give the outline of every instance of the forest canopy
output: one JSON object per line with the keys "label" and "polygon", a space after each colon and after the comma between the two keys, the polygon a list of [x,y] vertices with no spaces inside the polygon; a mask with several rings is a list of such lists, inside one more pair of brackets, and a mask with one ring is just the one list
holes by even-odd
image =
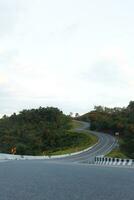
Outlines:
{"label": "forest canopy", "polygon": [[4,153],[8,153],[33,155],[42,155],[45,151],[56,149],[61,147],[66,144],[67,140],[65,138],[69,137],[68,136],[68,131],[71,127],[71,118],[68,116],[64,115],[62,111],[61,111],[57,108],[50,107],[44,108],[40,107],[39,109],[24,110],[22,111],[18,114],[15,113],[9,117],[5,116],[4,116],[0,120],[0,152]]}
{"label": "forest canopy", "polygon": [[121,145],[121,150],[125,152],[125,154],[129,157],[134,158],[134,101],[130,101],[129,105],[126,107],[121,108],[119,107],[111,108],[100,106],[95,106],[93,111],[90,112],[85,114],[78,118],[79,119],[85,121],[90,121],[91,125],[91,129],[105,132],[113,134],[115,134],[115,132],[119,132],[121,140],[122,140]]}

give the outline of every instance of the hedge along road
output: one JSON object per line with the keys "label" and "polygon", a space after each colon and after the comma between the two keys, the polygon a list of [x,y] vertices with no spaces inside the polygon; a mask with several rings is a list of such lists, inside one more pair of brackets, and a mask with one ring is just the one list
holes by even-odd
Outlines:
{"label": "hedge along road", "polygon": [[108,134],[98,132],[89,130],[86,130],[90,128],[90,124],[86,122],[81,122],[81,126],[80,128],[76,128],[75,131],[80,132],[85,131],[85,130],[91,134],[92,134],[98,137],[98,141],[93,147],[86,151],[84,151],[76,155],[71,155],[64,158],[60,158],[52,159],[50,160],[57,160],[67,162],[85,163],[89,163],[93,161],[94,161],[95,156],[106,155],[108,153],[117,146],[117,142],[116,138]]}

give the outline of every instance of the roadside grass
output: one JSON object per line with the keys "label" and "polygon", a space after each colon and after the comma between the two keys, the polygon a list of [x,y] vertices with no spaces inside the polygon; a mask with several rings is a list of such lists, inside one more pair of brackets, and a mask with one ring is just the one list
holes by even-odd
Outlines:
{"label": "roadside grass", "polygon": [[58,155],[69,154],[84,150],[85,149],[90,147],[91,146],[92,146],[97,143],[98,139],[98,138],[90,133],[90,131],[85,131],[79,132],[73,131],[69,131],[68,134],[68,146],[65,146],[59,149],[57,149],[49,151],[44,152],[44,155],[50,155],[48,156],[54,155]]}
{"label": "roadside grass", "polygon": [[121,143],[122,145],[123,140],[121,138],[117,137],[118,139],[118,144],[119,146],[114,149],[105,156],[115,158],[120,158],[124,159],[125,158],[130,158],[124,153],[126,152],[123,152],[120,148]]}
{"label": "roadside grass", "polygon": [[71,123],[72,126],[71,131],[72,131],[77,128],[81,128],[83,124],[82,123],[82,122],[76,120],[72,120],[72,125]]}
{"label": "roadside grass", "polygon": [[123,153],[125,152],[123,152],[118,148],[115,149],[111,151],[111,152],[106,155],[106,157],[119,158],[129,158]]}
{"label": "roadside grass", "polygon": [[69,148],[67,147],[57,151],[54,152],[50,155],[57,155],[68,154],[73,153],[84,150],[85,149],[95,144],[96,142],[97,144],[97,138],[93,135],[89,135],[89,133],[83,132],[79,132],[81,133],[74,132],[73,135],[76,135],[74,136],[78,137],[82,139],[80,141],[75,143],[71,146]]}

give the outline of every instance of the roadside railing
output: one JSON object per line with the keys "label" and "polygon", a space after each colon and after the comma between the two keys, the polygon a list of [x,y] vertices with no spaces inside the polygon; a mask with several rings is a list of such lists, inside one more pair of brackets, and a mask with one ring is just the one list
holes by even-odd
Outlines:
{"label": "roadside railing", "polygon": [[134,166],[134,159],[129,159],[115,158],[100,156],[96,156],[94,162],[95,164],[102,165],[114,165],[121,166],[119,165],[126,166]]}

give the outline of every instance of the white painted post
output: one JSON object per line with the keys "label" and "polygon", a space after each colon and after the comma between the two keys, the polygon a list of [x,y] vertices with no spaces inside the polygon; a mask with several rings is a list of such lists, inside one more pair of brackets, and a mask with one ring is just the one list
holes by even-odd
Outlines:
{"label": "white painted post", "polygon": [[113,161],[113,158],[110,158],[109,165],[112,165]]}
{"label": "white painted post", "polygon": [[98,163],[102,165],[103,163],[103,159],[104,158],[100,157],[100,163]]}
{"label": "white painted post", "polygon": [[117,163],[117,158],[114,158],[113,166],[114,165],[118,164]]}
{"label": "white painted post", "polygon": [[125,158],[122,165],[124,165],[122,166],[126,165],[127,161],[126,163],[126,159]]}
{"label": "white painted post", "polygon": [[131,160],[130,158],[128,164],[130,166],[132,166],[133,162],[132,158]]}
{"label": "white painted post", "polygon": [[119,162],[118,160],[117,165],[121,165],[121,159],[119,159]]}

